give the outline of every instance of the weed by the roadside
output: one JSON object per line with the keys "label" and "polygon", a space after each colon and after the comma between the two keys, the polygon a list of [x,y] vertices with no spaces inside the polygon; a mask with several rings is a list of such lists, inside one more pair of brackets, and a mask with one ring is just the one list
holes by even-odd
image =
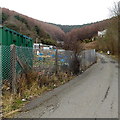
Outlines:
{"label": "weed by the roadside", "polygon": [[4,91],[2,92],[4,92],[2,97],[3,105],[2,103],[3,107],[3,115],[12,111],[20,108],[25,104],[31,99],[35,97],[36,96],[38,96],[44,92],[47,91],[51,90],[67,82],[74,77],[69,73],[61,72],[60,73],[56,75],[57,74],[48,75],[40,74],[36,72],[30,72],[26,75],[24,74],[18,79],[17,94],[11,94],[10,89],[7,88],[10,88],[8,83],[7,85],[7,81],[6,83],[4,87],[3,86]]}

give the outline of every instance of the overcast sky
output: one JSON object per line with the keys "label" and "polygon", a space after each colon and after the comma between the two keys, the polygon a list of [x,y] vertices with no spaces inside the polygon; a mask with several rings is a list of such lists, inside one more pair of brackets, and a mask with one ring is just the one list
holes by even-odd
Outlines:
{"label": "overcast sky", "polygon": [[88,23],[99,21],[110,17],[110,10],[108,9],[111,9],[114,3],[114,2],[118,2],[120,0],[0,0],[1,6],[2,7],[4,7],[10,9],[28,16],[42,21],[54,23],[65,25],[79,25],[83,24]]}

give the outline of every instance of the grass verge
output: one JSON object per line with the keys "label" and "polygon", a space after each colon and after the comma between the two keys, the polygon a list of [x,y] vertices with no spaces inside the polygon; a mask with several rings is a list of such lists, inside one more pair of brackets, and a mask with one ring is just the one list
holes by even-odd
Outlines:
{"label": "grass verge", "polygon": [[[54,74],[50,76],[41,75],[34,73],[30,73],[27,75],[29,79],[27,79],[27,80],[23,77],[20,78],[18,83],[19,83],[18,93],[16,94],[11,94],[8,83],[7,85],[6,83],[3,87],[2,104],[2,116],[5,117],[9,117],[13,114],[14,114],[19,111],[20,111],[20,107],[21,108],[32,99],[40,95],[45,92],[49,91],[67,82],[75,77],[70,74],[61,72],[58,74]],[[29,81],[29,85],[27,84]],[[19,82],[21,81],[22,83]]]}

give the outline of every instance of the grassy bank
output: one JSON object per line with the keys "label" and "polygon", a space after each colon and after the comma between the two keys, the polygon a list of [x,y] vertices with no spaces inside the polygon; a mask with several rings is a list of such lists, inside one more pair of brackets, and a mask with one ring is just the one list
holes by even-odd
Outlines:
{"label": "grassy bank", "polygon": [[[3,117],[9,117],[13,114],[21,110],[19,109],[21,108],[26,104],[32,99],[33,99],[38,96],[39,96],[45,92],[49,91],[67,82],[75,77],[76,76],[72,76],[71,74],[60,72],[60,73],[56,75],[57,74],[50,75],[52,76],[39,75],[36,73],[32,73],[28,74],[29,78],[29,85],[25,83],[28,83],[24,81],[28,81],[24,79],[26,78],[21,78],[22,83],[18,83],[21,85],[19,85],[19,89],[17,94],[12,94],[10,91],[10,89],[8,83],[4,83],[2,90],[3,89],[2,103],[3,109],[2,107]],[[30,81],[30,80],[30,75],[32,79],[32,81]]]}

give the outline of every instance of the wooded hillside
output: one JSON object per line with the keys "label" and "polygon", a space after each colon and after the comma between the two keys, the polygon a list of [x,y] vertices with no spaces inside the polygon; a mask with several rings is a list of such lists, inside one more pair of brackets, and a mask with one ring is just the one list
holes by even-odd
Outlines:
{"label": "wooded hillside", "polygon": [[41,42],[45,44],[50,44],[55,45],[58,43],[55,41],[64,41],[65,45],[64,47],[68,48],[70,47],[65,47],[72,43],[77,43],[75,42],[80,41],[82,42],[87,39],[91,39],[93,37],[97,35],[98,31],[103,31],[101,30],[107,29],[110,22],[113,18],[97,22],[93,23],[91,23],[80,25],[60,25],[52,23],[48,23],[38,20],[35,19],[10,10],[5,8],[2,8],[2,24],[22,34],[29,36],[29,37],[33,38],[34,42]]}
{"label": "wooded hillside", "polygon": [[32,38],[36,41],[41,42],[39,41],[43,41],[45,42],[46,40],[53,43],[56,41],[63,41],[64,39],[65,34],[58,26],[46,23],[42,21],[37,20],[32,18],[10,10],[5,8],[2,8],[2,24],[5,25],[5,26],[15,30],[16,31],[20,33],[28,36]]}

